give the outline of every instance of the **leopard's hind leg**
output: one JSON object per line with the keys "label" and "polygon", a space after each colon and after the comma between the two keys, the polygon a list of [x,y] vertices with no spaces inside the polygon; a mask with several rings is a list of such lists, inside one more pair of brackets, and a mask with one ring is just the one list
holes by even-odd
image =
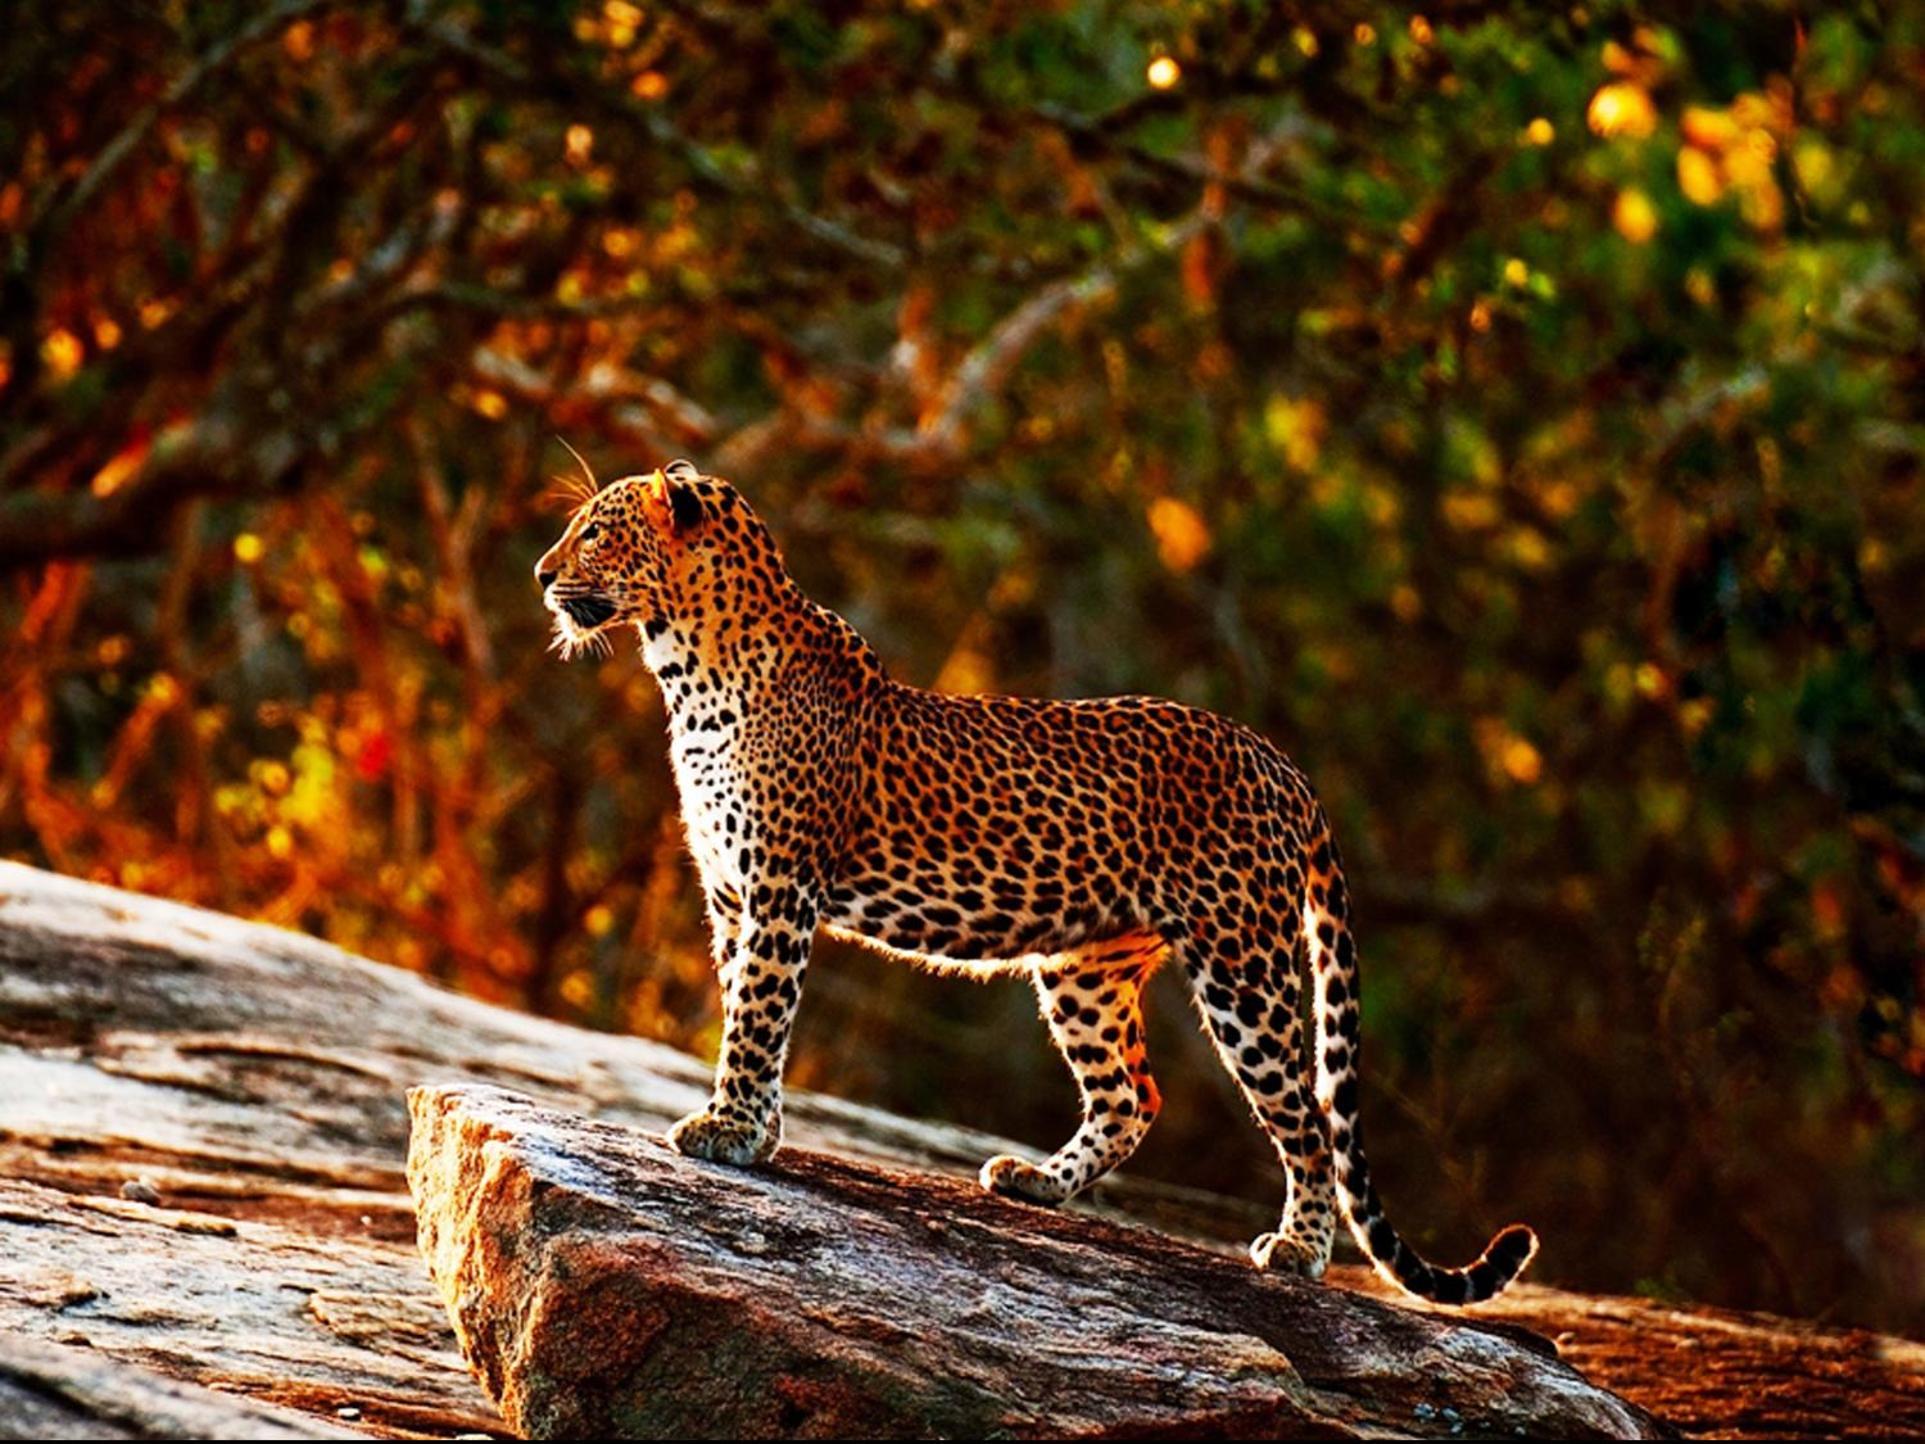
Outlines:
{"label": "leopard's hind leg", "polygon": [[1337,1214],[1328,1140],[1321,1114],[1313,1104],[1301,1022],[1303,966],[1299,953],[1300,919],[1262,904],[1245,926],[1221,926],[1213,916],[1194,917],[1179,952],[1206,1031],[1283,1162],[1289,1190],[1278,1230],[1258,1236],[1249,1250],[1257,1265],[1321,1278],[1330,1256]]}
{"label": "leopard's hind leg", "polygon": [[1134,934],[1048,958],[1033,974],[1041,1011],[1057,1046],[1076,1079],[1082,1105],[1082,1122],[1072,1139],[1038,1166],[1009,1154],[990,1158],[981,1169],[981,1183],[992,1191],[1048,1205],[1064,1202],[1125,1161],[1143,1140],[1160,1108],[1160,1095],[1147,1064],[1141,1002],[1142,987],[1168,950],[1160,936]]}

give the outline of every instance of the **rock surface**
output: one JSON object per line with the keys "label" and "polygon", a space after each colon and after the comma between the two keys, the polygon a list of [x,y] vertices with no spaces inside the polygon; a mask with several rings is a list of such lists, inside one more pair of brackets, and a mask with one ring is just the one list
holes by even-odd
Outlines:
{"label": "rock surface", "polygon": [[[0,1390],[0,1438],[79,1435],[82,1409],[114,1436],[167,1434],[126,1424],[112,1381],[132,1400],[157,1375],[276,1405],[363,1435],[439,1435],[502,1429],[491,1403],[468,1372],[419,1254],[402,1169],[409,1133],[403,1089],[419,1083],[485,1083],[511,1088],[556,1107],[658,1132],[705,1097],[708,1070],[696,1060],[646,1041],[584,1032],[465,999],[297,934],[0,862],[0,1341],[52,1343],[98,1366],[102,1387],[45,1430]],[[1925,1434],[1925,1345],[1754,1316],[1521,1286],[1478,1314],[1522,1323],[1556,1340],[1563,1358],[1596,1383],[1703,1436]],[[937,1172],[965,1182],[985,1156],[1012,1148],[1008,1141],[797,1092],[788,1101],[789,1138],[798,1148]],[[1129,1216],[1233,1250],[1273,1220],[1273,1203],[1231,1200],[1119,1178],[1062,1217],[1066,1226]],[[1337,1267],[1330,1282],[1364,1292],[1377,1287],[1365,1271]]]}
{"label": "rock surface", "polygon": [[409,1170],[422,1246],[467,1357],[512,1428],[529,1438],[1281,1437],[1372,1434],[1647,1438],[1669,1433],[1642,1411],[1587,1383],[1531,1333],[1419,1313],[1346,1291],[1269,1275],[1150,1230],[1010,1203],[958,1181],[789,1150],[771,1167],[746,1171],[686,1160],[651,1135],[550,1110],[496,1088],[416,1088]]}
{"label": "rock surface", "polygon": [[8,1437],[46,1439],[229,1439],[274,1440],[350,1439],[362,1436],[294,1411],[223,1394],[103,1357],[86,1348],[62,1347],[9,1336],[0,1340],[0,1420]]}

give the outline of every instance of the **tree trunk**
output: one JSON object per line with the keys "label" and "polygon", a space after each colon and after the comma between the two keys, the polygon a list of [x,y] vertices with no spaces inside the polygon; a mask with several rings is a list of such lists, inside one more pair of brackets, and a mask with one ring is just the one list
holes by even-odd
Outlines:
{"label": "tree trunk", "polygon": [[[1256,1276],[1230,1249],[1272,1221],[1272,1208],[1120,1179],[1059,1214],[980,1196],[967,1176],[1005,1141],[799,1093],[788,1100],[789,1149],[759,1173],[682,1161],[646,1138],[706,1097],[707,1068],[674,1050],[497,1010],[295,934],[0,863],[0,1438],[93,1431],[107,1437],[253,1436],[306,1415],[316,1435],[500,1431],[498,1412],[538,1396],[526,1372],[484,1391],[463,1361],[459,1336],[484,1371],[526,1360],[550,1368],[553,1340],[507,1328],[501,1298],[555,1302],[560,1261],[606,1263],[599,1288],[636,1306],[626,1331],[596,1340],[610,1364],[596,1409],[626,1397],[644,1428],[696,1407],[707,1432],[932,1432],[998,1418],[1009,1431],[1274,1430],[1311,1418],[1328,1431],[1451,1432],[1517,1421],[1531,1432],[1653,1426],[1603,1388],[1695,1434],[1925,1432],[1925,1346],[1765,1318],[1520,1286],[1470,1319],[1386,1305],[1361,1270],[1339,1268],[1322,1288]],[[447,1313],[424,1266],[402,1170],[410,1133],[404,1090],[417,1084],[424,1229],[443,1284],[467,1270],[481,1292]],[[1561,1423],[1525,1423],[1525,1400],[1568,1380]],[[1591,1389],[1509,1323],[1545,1334]],[[537,1228],[513,1260],[500,1247],[516,1220]],[[477,1182],[468,1212],[449,1202],[465,1169]],[[674,1370],[677,1388],[647,1388],[647,1369]],[[209,1424],[218,1407],[263,1412]]]}

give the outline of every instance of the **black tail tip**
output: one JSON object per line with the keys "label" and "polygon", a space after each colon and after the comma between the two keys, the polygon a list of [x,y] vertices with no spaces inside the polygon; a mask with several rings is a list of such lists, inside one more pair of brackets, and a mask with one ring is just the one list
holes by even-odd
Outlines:
{"label": "black tail tip", "polygon": [[1539,1241],[1533,1230],[1522,1224],[1513,1224],[1502,1230],[1492,1242],[1486,1252],[1485,1259],[1506,1281],[1524,1268],[1537,1251]]}
{"label": "black tail tip", "polygon": [[1460,1273],[1442,1274],[1431,1297],[1441,1302],[1458,1305],[1483,1302],[1503,1292],[1530,1261],[1538,1247],[1536,1234],[1524,1225],[1510,1225],[1497,1235],[1474,1265]]}

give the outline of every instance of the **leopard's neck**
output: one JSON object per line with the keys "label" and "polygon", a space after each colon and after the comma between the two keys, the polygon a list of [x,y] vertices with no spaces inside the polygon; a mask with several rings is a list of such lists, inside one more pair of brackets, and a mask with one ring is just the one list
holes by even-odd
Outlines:
{"label": "leopard's neck", "polygon": [[672,736],[729,731],[758,706],[797,686],[822,685],[852,699],[889,685],[886,673],[870,645],[839,615],[796,592],[775,599],[766,610],[747,617],[724,614],[663,619],[636,625],[643,659],[661,687]]}
{"label": "leopard's neck", "polygon": [[661,620],[637,626],[642,656],[661,690],[672,735],[718,730],[741,716],[778,668],[780,658],[768,641],[721,618],[694,623],[684,620]]}

